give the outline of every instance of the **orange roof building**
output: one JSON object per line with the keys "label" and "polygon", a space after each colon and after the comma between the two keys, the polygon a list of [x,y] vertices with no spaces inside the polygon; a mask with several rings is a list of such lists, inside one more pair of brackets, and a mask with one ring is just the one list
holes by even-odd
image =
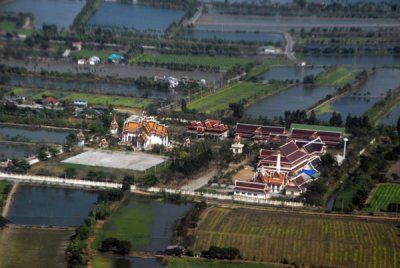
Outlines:
{"label": "orange roof building", "polygon": [[146,149],[150,148],[154,145],[159,145],[168,146],[168,128],[165,124],[160,124],[154,117],[150,117],[143,113],[141,117],[134,116],[129,118],[124,122],[121,141],[128,145],[132,145],[138,148],[142,148]]}
{"label": "orange roof building", "polygon": [[187,129],[187,133],[192,134],[196,134],[198,138],[201,138],[205,136],[212,136],[222,138],[224,138],[228,136],[228,130],[229,130],[227,126],[221,123],[221,121],[217,120],[212,120],[208,119],[203,122],[197,121],[191,121],[189,126],[188,124]]}

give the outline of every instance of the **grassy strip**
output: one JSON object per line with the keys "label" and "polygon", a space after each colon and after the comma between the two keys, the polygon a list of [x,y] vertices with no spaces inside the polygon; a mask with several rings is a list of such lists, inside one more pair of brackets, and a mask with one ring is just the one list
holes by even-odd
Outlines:
{"label": "grassy strip", "polygon": [[108,105],[129,107],[136,108],[145,108],[153,102],[149,99],[119,96],[107,95],[101,94],[97,94],[74,92],[63,91],[47,90],[41,90],[29,89],[18,87],[14,88],[12,92],[16,95],[25,95],[32,96],[32,99],[41,99],[43,95],[49,95],[54,96],[62,101],[73,101],[78,99],[81,100],[86,100],[91,105]]}
{"label": "grassy strip", "polygon": [[342,86],[353,82],[354,78],[355,78],[354,73],[347,69],[343,67],[333,67],[335,68],[330,68],[324,72],[320,73],[316,78],[316,85],[320,86],[327,85]]}
{"label": "grassy strip", "polygon": [[[374,188],[371,194],[371,196],[368,202],[368,211],[383,211],[387,210],[389,204],[392,203],[396,203],[400,204],[400,185],[398,184],[384,183],[386,184],[380,184]],[[400,205],[399,208],[400,210]]]}
{"label": "grassy strip", "polygon": [[257,263],[252,263],[220,261],[215,261],[195,259],[181,258],[169,258],[168,261],[168,268],[272,268],[283,267],[283,266],[267,264]]}
{"label": "grassy strip", "polygon": [[335,110],[333,108],[332,104],[329,102],[327,103],[322,106],[317,110],[317,114],[329,113],[333,113]]}
{"label": "grassy strip", "polygon": [[75,18],[72,27],[75,28],[76,28],[87,23],[91,16],[97,11],[100,6],[102,2],[102,0],[88,0],[85,5],[79,13]]}
{"label": "grassy strip", "polygon": [[373,125],[377,125],[381,119],[388,115],[391,111],[393,109],[400,105],[400,88],[399,88],[386,97],[385,99],[378,102],[374,104],[374,106],[368,110],[366,114]]}
{"label": "grassy strip", "polygon": [[227,86],[215,92],[205,96],[197,99],[189,103],[188,108],[191,109],[195,109],[204,112],[209,113],[229,108],[229,103],[237,103],[241,101],[247,102],[254,99],[273,93],[279,90],[284,86],[280,83],[274,84],[261,84],[246,82],[238,82]]}
{"label": "grassy strip", "polygon": [[15,23],[13,22],[0,22],[0,28],[2,31],[9,32],[16,32],[17,34],[21,34],[28,35],[32,34],[32,29],[17,28]]}
{"label": "grassy strip", "polygon": [[331,216],[319,216],[292,214],[288,213],[242,209],[209,208],[204,218],[199,224],[195,234],[196,238],[194,250],[199,251],[207,249],[212,245],[223,247],[238,247],[244,259],[277,262],[286,262],[313,266],[348,267],[361,267],[370,268],[379,266],[388,267],[396,267],[398,255],[400,250],[397,246],[398,229],[395,221],[387,222],[374,222],[349,217],[345,220]]}
{"label": "grassy strip", "polygon": [[144,54],[130,61],[130,63],[142,63],[165,64],[193,65],[200,66],[205,66],[216,67],[227,70],[232,68],[233,66],[238,65],[244,66],[250,63],[254,62],[254,60],[246,58],[230,57],[218,56],[194,55],[186,55],[164,54]]}
{"label": "grassy strip", "polygon": [[254,68],[248,73],[248,77],[253,78],[254,78],[264,73],[269,70],[272,66],[277,65],[288,65],[289,63],[289,61],[285,58],[276,58],[272,59],[269,59],[259,66]]}
{"label": "grassy strip", "polygon": [[11,183],[7,181],[0,181],[0,208],[2,207],[3,201],[5,201],[7,197],[7,194],[9,193],[4,193],[4,190],[8,187],[10,187],[7,185],[11,185]]}

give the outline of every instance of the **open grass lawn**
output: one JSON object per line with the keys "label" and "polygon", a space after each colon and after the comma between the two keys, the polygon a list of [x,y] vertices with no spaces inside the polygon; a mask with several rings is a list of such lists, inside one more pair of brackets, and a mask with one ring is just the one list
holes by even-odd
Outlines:
{"label": "open grass lawn", "polygon": [[353,72],[343,67],[337,67],[335,68],[329,69],[319,74],[316,79],[316,84],[320,86],[325,85],[343,86],[344,85],[353,81],[355,77]]}
{"label": "open grass lawn", "polygon": [[0,27],[1,31],[10,32],[16,32],[19,34],[29,35],[33,32],[32,31],[31,29],[17,28],[15,23],[11,22],[0,22]]}
{"label": "open grass lawn", "polygon": [[112,260],[110,258],[103,256],[97,255],[99,256],[94,256],[93,259],[92,263],[94,268],[107,268],[112,267]]}
{"label": "open grass lawn", "polygon": [[96,239],[91,247],[98,249],[101,244],[101,241],[109,237],[125,240],[129,240],[132,244],[132,248],[136,249],[147,244],[150,238],[150,228],[155,216],[154,211],[150,210],[148,206],[138,203],[133,207],[128,205],[121,208],[115,213],[113,214],[111,218],[99,231],[96,236]]}
{"label": "open grass lawn", "polygon": [[308,215],[292,213],[238,209],[216,208],[208,208],[195,233],[196,238],[194,246],[195,251],[207,249],[213,245],[223,247],[237,247],[245,259],[278,262],[282,262],[284,258],[290,263],[294,262],[300,264],[336,267],[358,267],[362,268],[375,267],[399,267],[400,263],[400,229],[396,227],[397,223],[380,220],[375,220],[350,217],[338,217],[326,215]]}
{"label": "open grass lawn", "polygon": [[137,108],[145,108],[153,102],[149,99],[139,98],[120,96],[115,96],[102,94],[86,93],[74,92],[66,91],[44,90],[29,89],[19,88],[14,88],[13,91],[15,95],[19,95],[32,96],[33,99],[41,99],[43,95],[49,95],[54,96],[63,101],[73,101],[78,99],[83,100],[87,100],[90,105],[108,105],[128,107]]}
{"label": "open grass lawn", "polygon": [[243,100],[247,101],[259,97],[274,93],[283,87],[281,84],[259,84],[247,82],[238,82],[227,86],[215,92],[205,96],[197,99],[193,101],[188,104],[188,108],[208,113],[214,112],[218,110],[223,110],[229,108],[229,103],[237,103]]}
{"label": "open grass lawn", "polygon": [[193,65],[201,66],[218,67],[222,69],[227,70],[231,69],[235,65],[239,65],[244,66],[255,61],[252,59],[247,58],[231,57],[217,56],[195,55],[186,55],[164,54],[144,54],[134,59],[131,63],[141,63],[146,62],[162,64],[167,64],[172,63],[184,65],[188,64]]}
{"label": "open grass lawn", "polygon": [[[400,204],[400,188],[400,184],[383,183],[385,184],[380,184],[373,189],[371,193],[370,197],[368,201],[368,206],[367,210],[372,211],[380,211],[385,210],[387,209],[389,204],[392,203],[396,203]],[[400,209],[400,205],[399,206],[399,211]]]}
{"label": "open grass lawn", "polygon": [[336,110],[334,110],[331,103],[329,103],[331,102],[327,103],[322,106],[318,109],[316,111],[317,114],[328,113],[332,113]]}
{"label": "open grass lawn", "polygon": [[284,267],[284,266],[256,263],[242,263],[234,262],[212,261],[200,260],[194,259],[176,258],[168,259],[168,268],[273,268]]}

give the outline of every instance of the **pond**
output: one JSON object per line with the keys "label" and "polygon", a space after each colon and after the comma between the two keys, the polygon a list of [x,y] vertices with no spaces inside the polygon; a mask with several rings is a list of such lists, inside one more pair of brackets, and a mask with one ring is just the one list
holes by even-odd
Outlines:
{"label": "pond", "polygon": [[0,142],[0,161],[3,161],[12,158],[24,158],[29,157],[35,154],[38,148],[34,145],[21,144],[15,143],[7,143]]}
{"label": "pond", "polygon": [[[370,109],[373,105],[384,97],[389,89],[394,89],[400,86],[400,69],[378,69],[367,81],[366,83],[353,93],[336,100],[331,105],[333,110],[340,113],[343,120],[350,114],[354,116],[361,116]],[[327,121],[331,116],[331,112],[317,115],[318,119]]]}
{"label": "pond", "polygon": [[70,236],[75,232],[72,230],[58,230],[34,228],[25,229],[19,228],[5,228],[0,230],[0,267],[47,267],[62,268],[67,267],[65,252]]}
{"label": "pond", "polygon": [[70,133],[74,133],[73,129],[69,131],[67,130],[58,130],[47,128],[43,128],[20,126],[13,126],[4,124],[0,124],[0,139],[3,140],[29,141],[34,142],[38,142],[58,144],[64,144],[66,136]]}
{"label": "pond", "polygon": [[97,202],[98,192],[90,191],[40,186],[20,185],[14,196],[14,200],[12,204],[7,218],[14,224],[56,226],[77,226],[83,223],[83,221]]}
{"label": "pond", "polygon": [[126,4],[115,2],[108,2],[103,1],[100,7],[94,15],[89,19],[89,24],[96,25],[113,26],[137,30],[141,32],[147,31],[155,33],[163,33],[172,22],[179,22],[185,12],[181,10],[151,7],[134,4]]}
{"label": "pond", "polygon": [[270,97],[268,97],[252,105],[245,109],[245,115],[252,116],[253,118],[262,117],[274,118],[275,117],[284,116],[284,112],[288,110],[292,111],[300,109],[301,110],[308,108],[322,99],[328,94],[334,93],[334,88],[329,86],[319,87],[306,87],[303,85],[298,85],[285,90],[280,92]]}
{"label": "pond", "polygon": [[80,11],[87,1],[80,0],[14,0],[4,4],[0,4],[0,12],[7,11],[31,13],[35,16],[35,28],[41,28],[45,24],[54,24],[58,27],[68,29],[73,22],[75,17]]}
{"label": "pond", "polygon": [[14,86],[26,86],[44,89],[50,89],[71,91],[75,91],[87,93],[112,94],[122,95],[125,96],[140,97],[148,91],[149,91],[152,97],[159,98],[166,98],[169,93],[155,90],[140,90],[133,84],[112,83],[98,82],[81,81],[71,80],[53,79],[49,78],[32,76],[11,76],[8,84]]}
{"label": "pond", "polygon": [[102,240],[108,237],[114,237],[131,241],[133,250],[152,252],[161,250],[165,250],[170,243],[173,236],[173,230],[175,222],[191,207],[191,204],[179,204],[161,201],[136,195],[131,195],[124,206],[115,213],[111,219],[104,226],[96,238],[95,245],[99,246]]}
{"label": "pond", "polygon": [[302,67],[274,67],[269,70],[263,74],[261,76],[263,80],[298,80],[302,82],[305,76],[312,75],[316,76],[318,74],[324,70],[323,68],[315,67],[316,68]]}
{"label": "pond", "polygon": [[400,65],[400,56],[390,55],[331,55],[302,55],[301,57],[307,64],[320,65],[367,65],[371,66],[384,65]]}
{"label": "pond", "polygon": [[196,31],[189,31],[185,32],[185,37],[187,38],[201,40],[205,39],[231,41],[244,41],[248,42],[267,43],[272,42],[274,43],[279,42],[283,42],[283,38],[282,34],[276,33],[272,33],[250,32],[237,32],[233,31],[229,32],[225,31],[226,32],[218,31],[200,31],[194,30]]}

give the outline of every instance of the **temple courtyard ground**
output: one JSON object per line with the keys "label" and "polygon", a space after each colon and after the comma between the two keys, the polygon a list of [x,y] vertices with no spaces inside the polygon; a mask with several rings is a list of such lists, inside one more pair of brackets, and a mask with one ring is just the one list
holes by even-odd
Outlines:
{"label": "temple courtyard ground", "polygon": [[157,155],[139,152],[120,152],[104,151],[90,150],[62,161],[64,163],[68,163],[84,165],[92,166],[107,167],[112,168],[133,170],[138,171],[144,171],[150,168],[160,164],[166,160],[164,157]]}

